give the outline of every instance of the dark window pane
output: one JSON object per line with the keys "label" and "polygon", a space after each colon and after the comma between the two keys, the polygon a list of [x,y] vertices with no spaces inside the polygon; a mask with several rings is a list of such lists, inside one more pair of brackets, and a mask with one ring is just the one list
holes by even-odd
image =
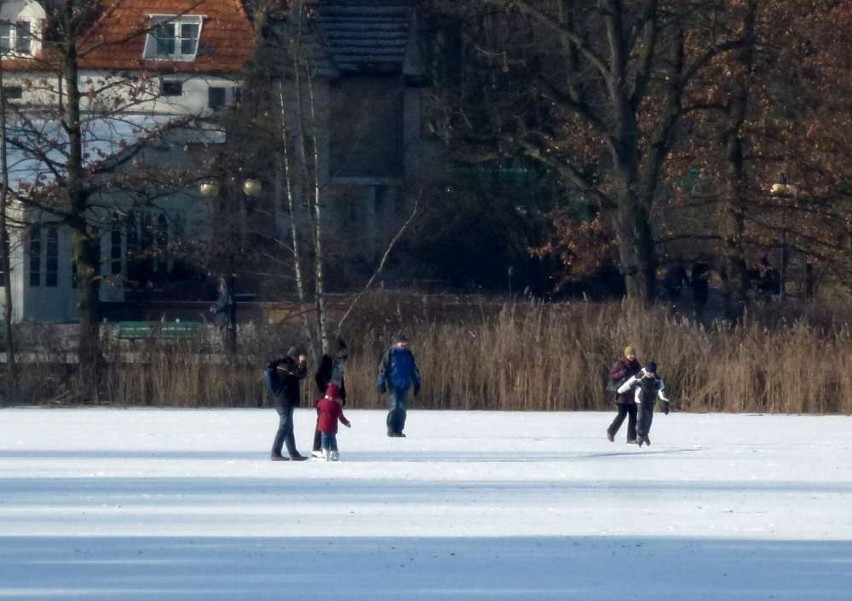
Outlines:
{"label": "dark window pane", "polygon": [[211,108],[220,108],[225,106],[226,98],[226,90],[222,87],[210,87],[208,90],[208,106]]}
{"label": "dark window pane", "polygon": [[196,23],[185,23],[181,25],[181,55],[195,55],[197,49],[200,25]]}
{"label": "dark window pane", "polygon": [[156,56],[173,56],[175,53],[175,23],[160,23],[153,28],[152,33],[156,41]]}
{"label": "dark window pane", "polygon": [[17,23],[16,38],[16,50],[19,54],[27,56],[31,55],[31,42],[32,38],[31,29],[31,23],[27,21],[24,21]]}
{"label": "dark window pane", "polygon": [[178,81],[172,81],[166,80],[161,82],[161,96],[182,96],[182,82]]}
{"label": "dark window pane", "polygon": [[45,286],[50,287],[56,287],[58,283],[58,228],[54,226],[47,228],[46,266],[45,264]]}
{"label": "dark window pane", "polygon": [[13,33],[14,26],[9,23],[0,23],[0,51],[4,54],[8,54],[12,51]]}
{"label": "dark window pane", "polygon": [[121,223],[115,223],[112,230],[111,235],[110,255],[111,263],[111,274],[117,275],[122,273],[122,238]]}
{"label": "dark window pane", "polygon": [[40,227],[36,226],[31,229],[29,244],[29,285],[35,287],[40,286],[41,274],[41,232]]}

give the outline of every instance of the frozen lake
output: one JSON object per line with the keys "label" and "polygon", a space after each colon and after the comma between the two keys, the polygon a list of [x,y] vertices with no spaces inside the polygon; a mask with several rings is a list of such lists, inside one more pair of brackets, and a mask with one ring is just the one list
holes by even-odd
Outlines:
{"label": "frozen lake", "polygon": [[[269,462],[268,455],[278,418],[274,410],[14,409],[0,410],[0,599],[158,601],[336,599],[476,600],[509,599],[605,601],[791,600],[849,600],[852,594],[852,417],[686,414],[656,415],[648,449],[624,444],[625,426],[613,444],[604,435],[614,413],[526,413],[410,411],[405,440],[385,437],[384,411],[347,410],[353,427],[339,432],[341,462]],[[296,412],[296,438],[301,451],[308,454],[315,413],[305,408]]]}

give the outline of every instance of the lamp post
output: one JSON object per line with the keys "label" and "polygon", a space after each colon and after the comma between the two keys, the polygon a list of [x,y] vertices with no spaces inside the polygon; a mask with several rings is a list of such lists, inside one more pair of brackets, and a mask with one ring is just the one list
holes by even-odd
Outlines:
{"label": "lamp post", "polygon": [[[778,301],[785,301],[786,276],[788,260],[789,262],[787,243],[787,230],[785,226],[782,230],[781,245],[781,255],[780,259]],[[770,188],[770,195],[775,197],[790,198],[796,198],[799,194],[798,188],[794,185],[788,183],[786,174],[781,172],[778,182],[772,184]]]}
{"label": "lamp post", "polygon": [[[219,291],[219,297],[214,308],[217,318],[217,325],[222,329],[224,345],[230,354],[235,354],[237,349],[237,314],[237,305],[235,289],[236,273],[236,264],[233,245],[233,236],[229,236],[227,247],[228,259],[228,275],[220,278]],[[199,186],[199,191],[202,196],[209,199],[221,199],[221,186],[217,180],[205,180]],[[243,181],[240,188],[244,196],[253,198],[261,195],[262,191],[262,183],[256,179],[250,178]],[[228,231],[232,232],[233,224],[232,220],[228,220]],[[223,203],[229,212],[233,203]]]}

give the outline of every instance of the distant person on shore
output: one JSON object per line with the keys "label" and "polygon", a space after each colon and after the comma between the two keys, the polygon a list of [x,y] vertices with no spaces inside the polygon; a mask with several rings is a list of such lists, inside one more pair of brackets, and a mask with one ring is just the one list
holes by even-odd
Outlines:
{"label": "distant person on shore", "polygon": [[298,452],[295,443],[293,423],[293,413],[295,408],[300,406],[301,400],[300,381],[307,376],[307,363],[305,354],[296,347],[291,347],[283,358],[270,362],[264,371],[264,376],[267,381],[267,386],[272,394],[276,410],[279,415],[279,425],[274,440],[270,457],[274,461],[285,461],[289,458],[282,455],[282,451],[285,446],[290,460],[299,462],[308,458]]}
{"label": "distant person on shore", "polygon": [[663,285],[666,291],[668,301],[674,305],[680,301],[682,292],[684,286],[689,284],[689,278],[681,260],[677,259],[667,268],[663,281]]}
{"label": "distant person on shore", "polygon": [[665,384],[657,373],[657,364],[651,360],[640,373],[631,377],[618,388],[618,394],[633,393],[638,407],[637,432],[637,441],[640,447],[644,444],[650,446],[649,434],[653,418],[654,406],[658,397],[663,403],[663,413],[668,415],[670,408],[670,402],[665,393]]}
{"label": "distant person on shore", "polygon": [[642,368],[638,360],[633,346],[627,346],[624,350],[624,355],[615,361],[610,369],[607,391],[613,395],[617,410],[617,415],[607,429],[607,438],[612,443],[626,416],[628,420],[626,442],[631,445],[637,443],[637,434],[636,430],[637,420],[637,407],[634,394],[631,390],[620,394],[617,389],[631,377],[640,372]]}
{"label": "distant person on shore", "polygon": [[760,300],[765,302],[769,302],[780,295],[780,272],[769,262],[768,257],[764,256],[758,262],[755,271],[756,276],[755,283]]}
{"label": "distant person on shore", "polygon": [[407,402],[409,390],[413,388],[414,397],[419,394],[421,382],[420,375],[413,353],[408,347],[409,343],[408,338],[401,332],[395,336],[393,344],[384,357],[380,365],[378,373],[378,385],[381,394],[389,394],[389,412],[386,419],[388,437],[405,437],[404,430],[407,413]]}
{"label": "distant person on shore", "polygon": [[[338,385],[342,408],[346,405],[345,368],[348,357],[348,347],[342,339],[338,337],[329,353],[323,354],[314,379],[319,395],[324,395],[330,383]],[[318,420],[314,435],[312,450],[312,456],[319,458],[323,457],[321,442],[321,433]]]}
{"label": "distant person on shore", "polygon": [[223,276],[218,278],[217,292],[218,296],[216,301],[209,309],[213,316],[213,320],[218,329],[225,349],[234,352],[234,341],[232,338],[236,324],[236,302],[233,287],[227,278]]}
{"label": "distant person on shore", "polygon": [[708,264],[700,260],[694,263],[691,270],[690,285],[692,289],[692,293],[695,313],[696,318],[700,321],[704,319],[704,311],[709,299],[709,288],[710,268]]}
{"label": "distant person on shore", "polygon": [[348,428],[352,425],[343,413],[341,390],[339,386],[333,382],[328,385],[325,395],[316,401],[316,406],[318,417],[318,429],[321,434],[321,457],[327,461],[339,461],[339,454],[337,441],[338,421]]}

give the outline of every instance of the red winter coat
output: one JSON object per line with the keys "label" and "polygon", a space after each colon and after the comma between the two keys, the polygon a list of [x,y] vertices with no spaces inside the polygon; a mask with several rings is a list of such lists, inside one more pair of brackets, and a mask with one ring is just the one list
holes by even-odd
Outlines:
{"label": "red winter coat", "polygon": [[[625,357],[620,357],[613,365],[610,371],[609,375],[612,379],[623,382],[628,378],[640,372],[642,367],[637,359],[629,360]],[[616,404],[635,404],[635,400],[633,391],[629,391],[623,394],[616,394]]]}
{"label": "red winter coat", "polygon": [[325,433],[337,433],[338,429],[338,420],[349,427],[350,423],[344,415],[341,402],[324,397],[316,402],[316,407],[318,415],[318,431]]}

